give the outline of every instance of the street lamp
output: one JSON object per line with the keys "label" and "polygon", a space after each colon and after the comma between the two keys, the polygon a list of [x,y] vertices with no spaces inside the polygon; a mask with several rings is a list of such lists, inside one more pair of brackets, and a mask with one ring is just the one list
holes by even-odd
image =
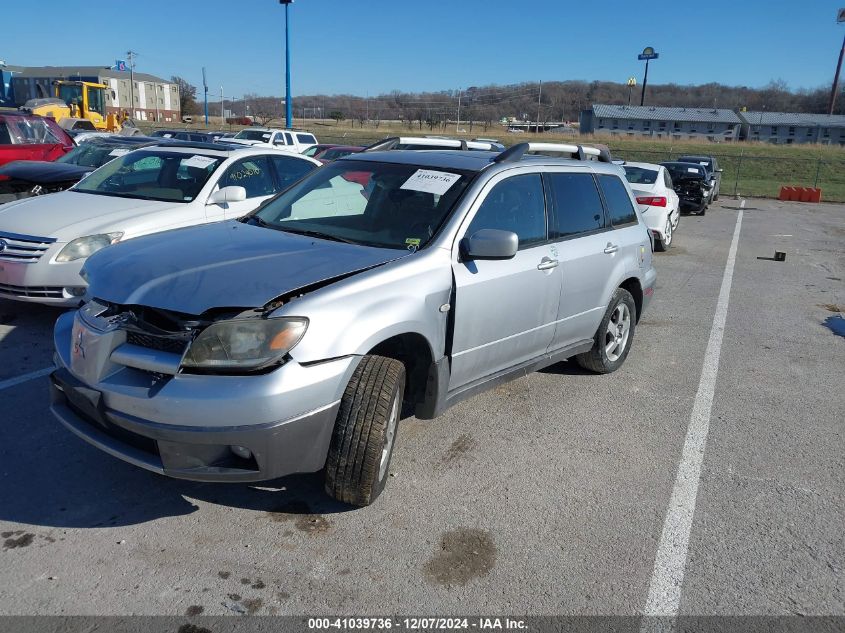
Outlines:
{"label": "street lamp", "polygon": [[660,55],[654,51],[653,47],[645,47],[642,53],[638,55],[638,60],[645,60],[646,62],[641,97],[641,101],[640,105],[644,106],[644,97],[647,84],[649,61],[652,59],[657,59]]}
{"label": "street lamp", "polygon": [[286,72],[286,97],[285,101],[286,109],[286,129],[292,129],[292,102],[291,97],[290,66],[289,24],[289,6],[295,0],[279,0],[280,4],[284,5],[285,9],[285,50]]}
{"label": "street lamp", "polygon": [[628,91],[628,106],[630,106],[631,102],[632,89],[636,86],[636,81],[635,77],[629,77],[627,81]]}

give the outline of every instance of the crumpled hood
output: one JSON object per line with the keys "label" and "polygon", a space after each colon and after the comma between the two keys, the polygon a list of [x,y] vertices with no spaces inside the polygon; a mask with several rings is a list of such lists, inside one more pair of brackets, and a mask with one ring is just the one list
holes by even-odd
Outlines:
{"label": "crumpled hood", "polygon": [[0,232],[6,232],[55,238],[61,242],[69,241],[78,237],[121,229],[121,223],[141,215],[170,209],[181,206],[179,202],[164,202],[84,193],[70,190],[14,201],[0,206]]}
{"label": "crumpled hood", "polygon": [[78,181],[85,175],[93,171],[96,167],[87,167],[66,163],[39,161],[14,161],[0,167],[0,175],[12,179],[24,181],[36,184],[50,184],[59,182]]}
{"label": "crumpled hood", "polygon": [[91,296],[122,305],[140,305],[197,315],[213,308],[244,308],[261,307],[278,296],[315,283],[362,270],[409,255],[410,251],[376,248],[316,239],[232,221],[170,231],[126,241],[95,253],[85,265]]}

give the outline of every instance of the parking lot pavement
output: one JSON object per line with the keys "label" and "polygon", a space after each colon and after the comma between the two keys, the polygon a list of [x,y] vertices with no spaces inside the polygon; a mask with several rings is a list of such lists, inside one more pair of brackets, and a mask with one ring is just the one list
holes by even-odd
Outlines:
{"label": "parking lot pavement", "polygon": [[[2,389],[0,413],[0,614],[49,614],[416,613],[636,614],[643,611],[709,341],[739,203],[726,199],[703,217],[683,217],[670,252],[657,255],[658,290],[638,329],[629,361],[615,375],[593,376],[566,362],[472,398],[433,421],[405,420],[400,427],[388,489],[372,507],[353,511],[324,497],[318,476],[294,476],[259,486],[198,484],[165,479],[122,463],[81,442],[50,419],[44,377]],[[681,598],[681,614],[845,614],[843,518],[843,339],[822,324],[843,308],[845,214],[842,206],[792,204],[752,200],[744,212]],[[0,302],[0,380],[49,366],[51,310]],[[786,262],[756,259],[786,250]]]}

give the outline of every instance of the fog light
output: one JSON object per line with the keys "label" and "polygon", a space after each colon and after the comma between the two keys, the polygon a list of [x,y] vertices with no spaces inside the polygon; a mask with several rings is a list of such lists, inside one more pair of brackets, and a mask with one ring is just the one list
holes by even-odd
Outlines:
{"label": "fog light", "polygon": [[64,287],[64,292],[68,295],[72,297],[81,297],[85,295],[86,289],[85,287]]}
{"label": "fog light", "polygon": [[229,447],[233,454],[234,454],[238,457],[246,460],[251,459],[252,455],[250,450],[244,447],[236,445],[232,445]]}

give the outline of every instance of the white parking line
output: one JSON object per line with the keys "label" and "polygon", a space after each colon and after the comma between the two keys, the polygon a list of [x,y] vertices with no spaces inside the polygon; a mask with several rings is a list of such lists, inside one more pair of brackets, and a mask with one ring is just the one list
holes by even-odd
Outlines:
{"label": "white parking line", "polygon": [[52,367],[46,368],[1,381],[0,382],[0,391],[15,386],[33,379],[45,376],[51,373],[56,368]]}
{"label": "white parking line", "polygon": [[[724,272],[699,384],[690,419],[681,459],[672,493],[657,552],[647,600],[643,613],[647,616],[677,616],[681,597],[691,531],[707,438],[721,350],[743,213],[740,208]],[[650,630],[650,622],[644,620],[642,630]]]}

